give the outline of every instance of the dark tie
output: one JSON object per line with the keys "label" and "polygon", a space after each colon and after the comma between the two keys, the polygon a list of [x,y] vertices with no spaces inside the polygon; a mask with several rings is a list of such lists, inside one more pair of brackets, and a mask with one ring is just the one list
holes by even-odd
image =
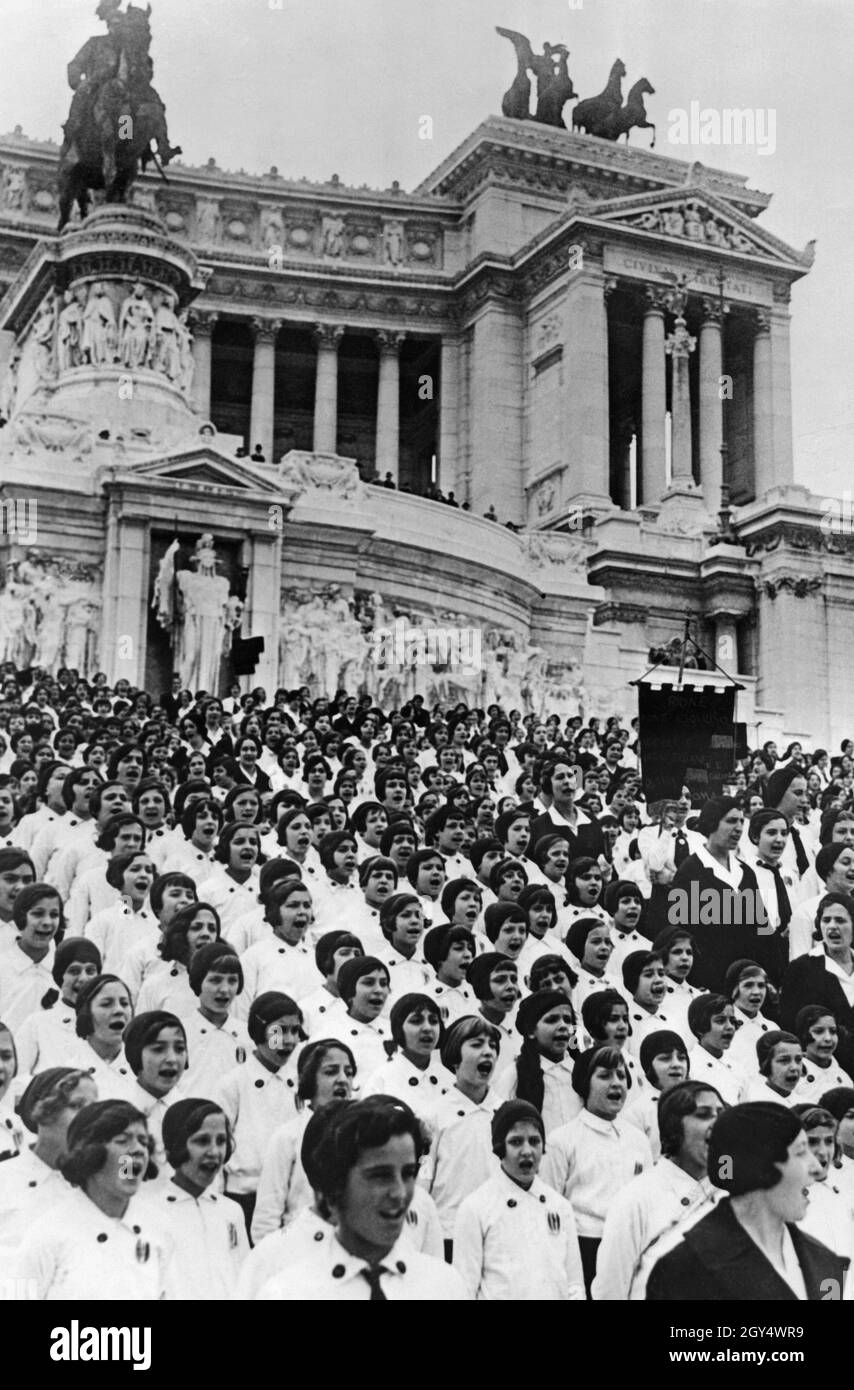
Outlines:
{"label": "dark tie", "polygon": [[792,840],[795,848],[796,862],[798,873],[802,876],[809,868],[809,859],[805,850],[798,830],[792,824],[791,829]]}
{"label": "dark tie", "polygon": [[690,851],[687,839],[681,830],[676,833],[675,839],[674,858],[675,867],[678,869],[688,856]]}
{"label": "dark tie", "polygon": [[777,897],[777,902],[780,919],[779,929],[781,933],[786,933],[792,914],[792,909],[786,886],[779,866],[759,860],[760,865],[772,873],[774,879]]}
{"label": "dark tie", "polygon": [[369,1301],[387,1301],[387,1298],[381,1286],[380,1280],[380,1276],[387,1272],[385,1266],[380,1265],[378,1266],[366,1266],[360,1272],[369,1284],[371,1291]]}

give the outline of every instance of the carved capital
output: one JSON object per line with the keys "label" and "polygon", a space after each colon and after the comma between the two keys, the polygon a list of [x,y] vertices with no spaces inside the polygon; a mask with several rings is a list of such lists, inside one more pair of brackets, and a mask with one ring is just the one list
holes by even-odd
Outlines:
{"label": "carved capital", "polygon": [[816,593],[821,589],[823,581],[820,577],[809,577],[790,574],[785,574],[762,582],[762,588],[766,596],[773,601],[780,592],[789,592],[796,598],[804,598]]}
{"label": "carved capital", "polygon": [[603,287],[603,293],[606,303],[613,293],[617,290],[619,282],[616,277],[610,277],[605,280]]}
{"label": "carved capital", "polygon": [[663,315],[669,301],[669,291],[657,285],[648,284],[644,288],[645,314],[659,313]]}
{"label": "carved capital", "polygon": [[713,324],[720,327],[726,314],[729,312],[729,306],[724,303],[723,307],[718,299],[703,298],[701,302],[701,310],[702,308],[701,321],[704,324]]}
{"label": "carved capital", "polygon": [[322,323],[314,324],[313,335],[318,348],[337,350],[345,331],[344,326]]}
{"label": "carved capital", "polygon": [[190,309],[188,316],[188,322],[196,338],[211,336],[220,316],[218,312],[199,309]]}
{"label": "carved capital", "polygon": [[274,343],[283,325],[282,319],[269,319],[253,317],[250,321],[255,343]]}
{"label": "carved capital", "polygon": [[761,336],[770,332],[771,316],[769,311],[765,309],[755,309],[753,318],[755,333],[757,337]]}
{"label": "carved capital", "polygon": [[390,330],[381,329],[375,331],[375,337],[379,347],[380,356],[397,356],[401,345],[406,337],[406,333]]}

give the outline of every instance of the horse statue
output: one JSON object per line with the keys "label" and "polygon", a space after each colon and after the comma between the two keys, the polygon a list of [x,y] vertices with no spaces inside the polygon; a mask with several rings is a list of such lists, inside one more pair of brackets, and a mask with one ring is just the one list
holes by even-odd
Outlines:
{"label": "horse statue", "polygon": [[618,57],[612,66],[606,88],[599,95],[579,102],[573,111],[572,120],[572,130],[583,130],[587,135],[604,136],[607,121],[622,107],[622,80],[626,75],[626,67]]}
{"label": "horse statue", "polygon": [[539,122],[566,129],[566,124],[563,118],[563,107],[568,100],[576,99],[577,95],[568,72],[568,61],[569,53],[565,45],[556,45],[554,51],[558,53],[557,69],[554,79],[539,95],[534,119]]}
{"label": "horse statue", "polygon": [[[90,189],[104,189],[107,203],[125,203],[129,188],[151,159],[155,159],[165,180],[162,167],[182,151],[169,145],[164,104],[151,85],[153,68],[149,52],[151,40],[150,5],[144,10],[132,5],[122,14],[119,0],[103,0],[96,13],[107,22],[109,34],[90,39],[68,66],[69,82],[75,92],[60,154],[59,183],[59,230],[67,224],[75,200],[83,218],[88,213]],[[153,141],[157,147],[157,155],[150,149]]]}
{"label": "horse statue", "polygon": [[[512,41],[517,57],[517,72],[513,82],[502,99],[502,114],[510,119],[533,119],[541,123],[563,126],[562,111],[566,101],[576,96],[567,68],[568,51],[565,45],[544,43],[542,55],[535,54],[528,38],[519,32],[496,25],[496,33]],[[529,72],[533,73],[537,83],[537,96],[535,114],[531,116],[530,108],[531,86]]]}
{"label": "horse statue", "polygon": [[632,128],[651,129],[653,133],[650,149],[655,147],[656,128],[654,123],[647,120],[643,96],[655,94],[655,90],[646,78],[642,78],[631,87],[625,105],[606,120],[600,133],[605,138],[617,141],[622,134],[626,134],[627,144],[629,139],[629,132]]}
{"label": "horse statue", "polygon": [[530,112],[531,82],[527,72],[533,67],[534,55],[530,42],[526,36],[518,32],[496,25],[496,32],[501,36],[508,38],[514,46],[517,58],[517,72],[513,82],[502,98],[502,115],[512,119],[528,119]]}

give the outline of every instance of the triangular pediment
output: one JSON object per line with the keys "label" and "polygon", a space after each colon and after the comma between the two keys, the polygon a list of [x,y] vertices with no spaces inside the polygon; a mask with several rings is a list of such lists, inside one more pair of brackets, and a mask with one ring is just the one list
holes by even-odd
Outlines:
{"label": "triangular pediment", "polygon": [[282,486],[261,466],[255,466],[243,460],[237,460],[214,446],[208,445],[193,445],[185,449],[132,465],[134,475],[155,479],[256,492],[260,491],[278,495]]}
{"label": "triangular pediment", "polygon": [[690,184],[678,192],[662,191],[599,202],[586,213],[596,221],[627,227],[645,236],[700,250],[722,251],[773,262],[781,266],[808,268],[813,262],[813,242],[801,252],[795,250],[703,187]]}

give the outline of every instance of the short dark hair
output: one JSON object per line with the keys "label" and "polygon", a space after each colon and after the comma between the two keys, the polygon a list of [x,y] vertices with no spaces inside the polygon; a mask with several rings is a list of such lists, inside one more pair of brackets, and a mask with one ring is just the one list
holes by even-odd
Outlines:
{"label": "short dark hair", "polygon": [[386,1096],[374,1096],[367,1099],[343,1105],[320,1140],[314,1153],[314,1161],[317,1189],[328,1203],[333,1204],[342,1195],[349,1174],[364,1151],[381,1147],[397,1136],[411,1135],[417,1163],[428,1149],[427,1137],[420,1121],[405,1102]]}
{"label": "short dark hair", "polygon": [[318,1074],[329,1053],[337,1049],[343,1052],[349,1060],[355,1077],[357,1068],[355,1059],[351,1049],[347,1044],[336,1039],[317,1039],[309,1042],[300,1052],[297,1063],[298,1082],[297,1091],[297,1098],[303,1102],[312,1100],[316,1092]]}
{"label": "short dark hair", "polygon": [[722,1100],[718,1091],[711,1083],[694,1079],[687,1079],[678,1083],[668,1091],[661,1094],[658,1103],[658,1126],[661,1145],[662,1157],[671,1158],[678,1153],[684,1138],[683,1120],[696,1112],[697,1098],[701,1092],[712,1092]]}
{"label": "short dark hair", "polygon": [[128,1101],[105,1100],[81,1107],[69,1125],[66,1152],[59,1162],[59,1168],[63,1176],[71,1185],[83,1188],[88,1180],[102,1169],[107,1157],[107,1146],[110,1140],[123,1132],[131,1123],[142,1123],[147,1127],[147,1117]]}

